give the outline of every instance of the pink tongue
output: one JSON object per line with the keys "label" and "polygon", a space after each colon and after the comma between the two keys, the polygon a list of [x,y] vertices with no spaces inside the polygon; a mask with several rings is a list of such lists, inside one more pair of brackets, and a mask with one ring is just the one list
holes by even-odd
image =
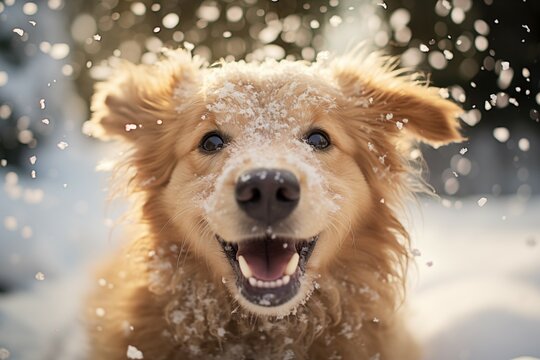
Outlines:
{"label": "pink tongue", "polygon": [[296,251],[294,245],[277,240],[269,240],[252,241],[239,243],[238,248],[237,257],[241,255],[244,257],[250,268],[254,277],[261,280],[270,281],[279,279],[283,274],[288,263],[291,258]]}

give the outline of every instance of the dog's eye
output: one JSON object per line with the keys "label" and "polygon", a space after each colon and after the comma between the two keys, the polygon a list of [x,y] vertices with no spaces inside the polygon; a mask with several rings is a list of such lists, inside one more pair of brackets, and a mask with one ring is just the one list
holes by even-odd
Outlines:
{"label": "dog's eye", "polygon": [[319,150],[327,148],[330,144],[330,141],[327,134],[319,130],[311,132],[308,136],[307,136],[305,141],[310,145],[316,149],[320,149]]}
{"label": "dog's eye", "polygon": [[205,135],[202,140],[200,144],[200,148],[206,152],[215,152],[220,150],[224,147],[225,143],[223,139],[219,134],[215,133],[210,133],[206,135]]}

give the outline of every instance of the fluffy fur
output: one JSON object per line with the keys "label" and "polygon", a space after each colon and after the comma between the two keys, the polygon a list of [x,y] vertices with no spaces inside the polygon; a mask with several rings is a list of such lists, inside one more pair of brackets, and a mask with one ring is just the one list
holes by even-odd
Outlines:
{"label": "fluffy fur", "polygon": [[[89,300],[87,317],[92,349],[91,359],[125,359],[129,344],[141,351],[145,359],[309,359],[417,359],[419,354],[398,310],[403,300],[405,273],[409,259],[408,234],[395,213],[412,193],[423,189],[418,164],[409,158],[416,139],[436,146],[461,140],[457,118],[461,110],[416,75],[396,68],[396,61],[378,54],[357,51],[343,57],[322,59],[313,64],[300,62],[220,63],[210,67],[183,51],[169,51],[161,62],[151,66],[122,63],[108,81],[98,84],[92,104],[93,116],[84,129],[94,137],[122,139],[129,147],[117,174],[130,196],[140,199],[128,216],[138,226],[131,231],[133,239],[100,273],[103,279]],[[243,300],[236,289],[233,274],[214,235],[234,238],[244,234],[244,220],[231,195],[235,179],[244,170],[262,165],[277,165],[296,173],[302,185],[302,201],[282,230],[304,236],[321,235],[308,266],[299,296],[278,310],[268,312]],[[216,128],[230,135],[232,144],[219,154],[208,156],[197,149],[202,135]],[[312,127],[323,128],[332,138],[332,147],[326,152],[312,151],[300,138]]]}

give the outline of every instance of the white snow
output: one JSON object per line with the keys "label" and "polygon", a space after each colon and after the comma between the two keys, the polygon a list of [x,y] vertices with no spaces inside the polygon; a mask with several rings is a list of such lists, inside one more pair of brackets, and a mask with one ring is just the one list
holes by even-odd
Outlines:
{"label": "white snow", "polygon": [[485,197],[481,197],[477,202],[477,203],[479,207],[483,207],[487,202],[487,198]]}
{"label": "white snow", "polygon": [[[524,356],[540,357],[540,305],[540,228],[537,217],[540,212],[540,197],[525,202],[512,198],[492,199],[482,208],[478,207],[476,198],[462,200],[461,209],[456,209],[448,199],[446,207],[431,201],[422,203],[423,212],[413,211],[411,230],[414,241],[412,251],[418,264],[412,267],[409,296],[411,322],[410,327],[423,343],[426,360],[474,359],[479,360],[507,360]],[[80,307],[88,274],[84,268],[72,263],[72,270],[51,280],[45,279],[31,289],[0,297],[0,346],[10,351],[14,359],[30,360],[41,358],[40,354],[57,353],[56,359],[78,359],[85,346],[84,332],[77,321],[82,313]],[[173,312],[173,321],[181,322],[182,314]],[[66,222],[66,217],[55,222]]]}
{"label": "white snow", "polygon": [[[491,200],[486,206],[479,208],[473,199],[463,202],[462,209],[446,208],[430,203],[424,210],[423,225],[413,227],[414,247],[421,249],[423,255],[419,259],[417,268],[411,275],[412,289],[410,293],[412,320],[411,328],[425,344],[425,359],[448,360],[452,359],[491,360],[506,360],[524,356],[540,357],[540,246],[536,243],[540,236],[540,226],[537,221],[540,210],[540,198],[532,199],[527,203],[511,198]],[[422,265],[422,258],[434,259],[433,267],[428,268]]]}
{"label": "white snow", "polygon": [[41,272],[37,272],[35,276],[35,279],[39,281],[41,281],[45,280],[45,275]]}
{"label": "white snow", "polygon": [[[11,101],[13,109],[32,108],[31,118],[42,119],[39,125],[51,130],[37,158],[33,153],[26,154],[33,171],[39,174],[35,180],[22,171],[15,173],[8,163],[0,160],[0,282],[12,291],[0,296],[0,360],[10,359],[31,360],[39,359],[76,360],[86,358],[87,341],[81,322],[83,301],[90,279],[89,264],[107,252],[112,253],[118,245],[118,236],[110,236],[106,224],[114,223],[104,215],[106,175],[94,171],[96,161],[103,157],[104,148],[81,136],[78,128],[85,111],[69,82],[60,78],[58,83],[51,77],[71,72],[47,56],[28,57],[23,72],[7,65],[0,73],[0,89]],[[530,360],[540,357],[540,197],[527,202],[514,198],[490,197],[463,199],[458,210],[456,202],[446,199],[441,204],[423,201],[423,215],[413,210],[411,254],[415,257],[416,265],[412,267],[409,296],[410,328],[423,344],[426,360],[507,360],[511,359]],[[330,17],[328,32],[334,39],[330,45],[336,49],[351,45],[351,33],[370,38],[376,29],[352,31],[345,17]],[[70,40],[64,31],[50,30],[44,21],[39,21],[43,44],[56,59],[70,55]],[[210,21],[221,13],[216,6],[205,5],[200,9],[202,18]],[[500,126],[492,134],[497,141],[504,142],[510,140],[510,130]],[[481,112],[474,108],[463,119],[472,127],[481,120]],[[231,85],[216,88],[220,96],[241,96]],[[178,326],[185,321],[186,315],[179,309],[171,312],[171,321]],[[26,23],[26,18],[7,27],[20,37],[29,35],[19,27]],[[130,344],[125,355],[132,359],[143,359],[144,353]],[[474,26],[478,34],[489,35],[489,25],[482,20],[476,20]],[[131,5],[132,12],[139,17],[147,11],[143,3],[136,2]],[[375,8],[359,11],[369,19],[378,17],[377,13],[386,3]],[[162,19],[164,27],[176,27],[177,17],[170,14]],[[521,138],[518,144],[520,151],[530,151],[529,139]],[[498,96],[494,94],[484,106],[487,111],[497,105]],[[60,14],[48,18],[49,23],[65,24]],[[376,300],[380,295],[367,287],[360,290]],[[56,10],[63,2],[50,0],[47,8]],[[94,28],[86,27],[95,41],[102,40]],[[278,106],[267,108],[269,115],[280,115]],[[0,111],[4,115],[12,112],[10,105],[2,105]],[[500,62],[503,72],[511,71],[510,62]],[[97,316],[107,316],[106,309],[95,308]],[[421,44],[416,52],[429,52],[429,46]],[[301,99],[311,99],[314,94],[306,90]],[[419,157],[419,150],[413,150],[410,158]],[[220,327],[217,335],[221,337],[228,334]],[[366,99],[361,105],[368,107],[373,99]],[[529,71],[523,68],[522,77],[529,78]],[[369,150],[378,153],[373,144],[367,143]],[[99,279],[99,286],[107,286],[106,279]],[[33,78],[33,87],[27,88],[28,78]],[[26,2],[27,12],[37,10]],[[193,345],[192,352],[198,354],[202,350]],[[272,27],[265,36],[276,36]],[[442,1],[442,5],[452,9],[449,1]],[[298,68],[290,67],[290,74],[298,73]],[[193,49],[195,45],[185,42],[186,49]],[[326,53],[322,52],[316,58],[324,60]],[[136,126],[129,126],[126,131],[136,130]],[[223,105],[216,101],[215,111]],[[534,99],[540,105],[540,93]],[[48,9],[43,5],[37,14]],[[126,321],[126,330],[133,329]],[[316,101],[333,99],[320,97]],[[216,180],[209,177],[208,184]]]}
{"label": "white snow", "polygon": [[23,30],[19,28],[15,28],[14,27],[13,32],[22,37],[24,34],[24,30]]}
{"label": "white snow", "polygon": [[60,141],[57,145],[57,147],[61,150],[65,150],[69,145],[68,143],[64,141]]}
{"label": "white snow", "polygon": [[130,345],[128,345],[127,351],[127,355],[126,353],[128,359],[142,359],[144,358],[143,353],[134,346]]}
{"label": "white snow", "polygon": [[530,143],[528,139],[526,138],[521,138],[518,143],[518,146],[521,151],[526,152],[530,149]]}
{"label": "white snow", "polygon": [[11,355],[9,351],[7,349],[3,348],[0,347],[0,360],[8,360]]}
{"label": "white snow", "polygon": [[508,129],[504,127],[496,127],[493,131],[493,135],[499,142],[503,143],[507,141],[510,137],[510,133]]}
{"label": "white snow", "polygon": [[8,360],[34,360],[38,359],[73,360],[86,360],[85,354],[87,350],[86,336],[79,321],[83,310],[81,305],[87,283],[87,275],[80,270],[73,269],[73,274],[65,274],[62,279],[48,280],[38,282],[30,289],[0,296],[0,349],[4,349],[11,354]]}

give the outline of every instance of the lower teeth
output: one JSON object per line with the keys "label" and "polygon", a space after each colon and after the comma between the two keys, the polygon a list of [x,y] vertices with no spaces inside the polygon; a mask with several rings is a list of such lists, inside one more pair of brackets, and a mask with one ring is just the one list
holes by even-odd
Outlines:
{"label": "lower teeth", "polygon": [[248,278],[249,283],[252,287],[265,288],[275,288],[280,287],[286,285],[290,282],[290,275],[286,275],[281,278],[277,280],[273,281],[266,281],[258,280],[253,277]]}

